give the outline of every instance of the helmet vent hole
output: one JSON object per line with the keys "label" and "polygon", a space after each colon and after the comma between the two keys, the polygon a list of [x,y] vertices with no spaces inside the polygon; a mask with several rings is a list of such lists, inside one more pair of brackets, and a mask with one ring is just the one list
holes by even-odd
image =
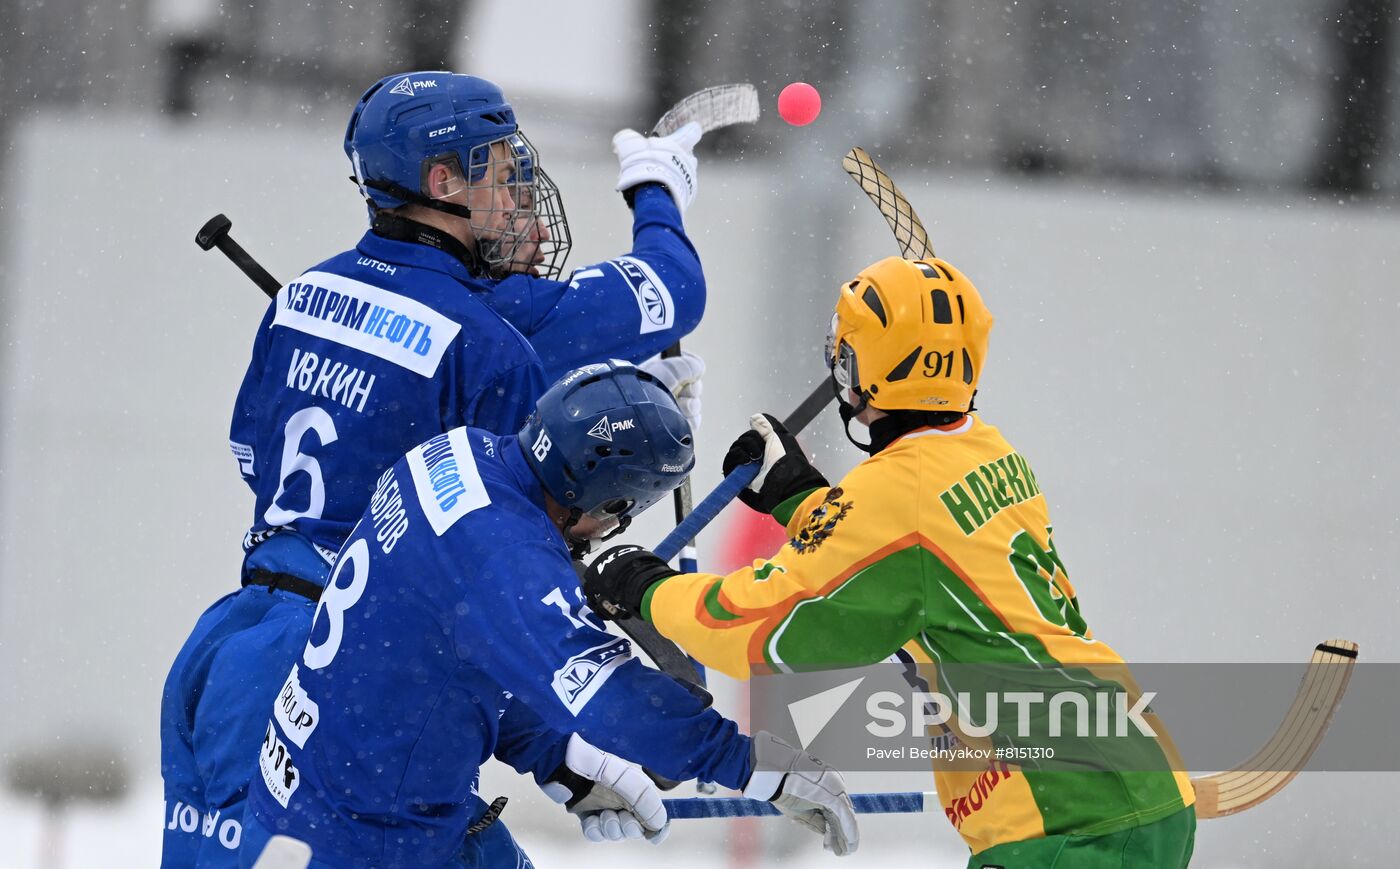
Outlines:
{"label": "helmet vent hole", "polygon": [[951,306],[948,294],[943,289],[933,289],[931,293],[933,316],[933,322],[937,324],[952,324],[953,320]]}
{"label": "helmet vent hole", "polygon": [[586,471],[591,472],[595,470],[598,464],[597,460],[589,460],[586,464]]}
{"label": "helmet vent hole", "polygon": [[634,451],[624,448],[620,448],[618,452],[619,456],[625,457],[634,456]]}
{"label": "helmet vent hole", "polygon": [[973,381],[974,373],[972,361],[965,347],[962,351],[963,373],[963,379],[966,384],[970,385]]}
{"label": "helmet vent hole", "polygon": [[394,120],[395,125],[401,125],[407,123],[417,116],[431,112],[433,107],[429,105],[418,105],[410,108],[397,115]]}
{"label": "helmet vent hole", "polygon": [[921,346],[917,347],[894,367],[886,376],[885,379],[890,382],[902,381],[908,377],[923,351]]}
{"label": "helmet vent hole", "polygon": [[867,287],[862,296],[862,301],[868,306],[881,322],[882,327],[888,327],[888,320],[886,312],[878,294],[873,287]]}
{"label": "helmet vent hole", "polygon": [[966,323],[963,296],[960,294],[956,296],[958,307],[959,323]]}
{"label": "helmet vent hole", "polygon": [[597,455],[605,458],[611,455],[611,447],[603,445],[599,445],[594,448]]}
{"label": "helmet vent hole", "polygon": [[681,444],[685,446],[689,446],[692,444],[693,440],[689,434],[681,438]]}

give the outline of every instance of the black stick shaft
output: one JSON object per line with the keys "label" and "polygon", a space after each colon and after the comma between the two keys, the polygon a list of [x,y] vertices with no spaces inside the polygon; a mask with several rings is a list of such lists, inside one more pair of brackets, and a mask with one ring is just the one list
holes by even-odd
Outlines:
{"label": "black stick shaft", "polygon": [[226,236],[215,242],[219,249],[236,265],[270,298],[275,298],[283,285],[258,263],[232,238]]}
{"label": "black stick shaft", "polygon": [[794,434],[804,430],[836,396],[836,391],[831,374],[818,384],[812,391],[783,421],[785,427]]}
{"label": "black stick shaft", "polygon": [[198,246],[206,251],[216,247],[248,277],[270,298],[275,298],[281,287],[281,283],[268,272],[234,240],[228,235],[232,223],[224,214],[218,214],[205,223],[198,232],[195,239]]}

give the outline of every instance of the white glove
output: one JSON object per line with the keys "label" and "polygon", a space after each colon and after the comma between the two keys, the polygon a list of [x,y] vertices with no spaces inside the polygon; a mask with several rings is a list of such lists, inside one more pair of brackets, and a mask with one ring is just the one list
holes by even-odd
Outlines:
{"label": "white glove", "polygon": [[623,192],[642,183],[653,182],[663,184],[670,192],[682,216],[695,197],[698,183],[698,165],[692,149],[702,136],[702,127],[692,121],[670,135],[662,137],[648,137],[630,129],[621,130],[613,138],[613,149],[619,160],[620,173],[616,191]]}
{"label": "white glove", "polygon": [[541,786],[545,793],[557,802],[565,805],[570,813],[579,816],[583,835],[591,842],[614,841],[645,838],[655,844],[662,842],[669,833],[669,820],[658,789],[641,767],[593,746],[574,733],[567,746],[564,766],[576,777],[574,782],[555,780]]}
{"label": "white glove", "polygon": [[767,731],[759,731],[752,735],[753,772],[743,792],[746,797],[769,800],[784,814],[823,836],[825,849],[841,856],[856,852],[859,842],[859,833],[853,806],[840,773],[814,756],[798,750]]}
{"label": "white glove", "polygon": [[701,378],[705,372],[705,365],[702,358],[693,353],[683,350],[679,356],[666,358],[658,355],[641,362],[638,367],[657,378],[672,394],[694,433],[701,424],[701,403],[702,387]]}

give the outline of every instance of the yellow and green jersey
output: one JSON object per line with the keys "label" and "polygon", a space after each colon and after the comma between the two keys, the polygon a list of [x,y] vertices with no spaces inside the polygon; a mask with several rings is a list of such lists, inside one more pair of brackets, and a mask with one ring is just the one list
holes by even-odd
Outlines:
{"label": "yellow and green jersey", "polygon": [[[653,587],[643,603],[643,616],[705,665],[742,680],[753,674],[872,664],[897,654],[930,666],[938,680],[958,665],[1002,664],[1078,675],[1090,688],[1123,686],[1137,693],[1120,656],[1090,632],[1053,541],[1045,500],[1030,466],[993,427],[970,415],[959,426],[912,431],[853,469],[836,487],[818,489],[775,510],[791,537],[776,555],[727,575],[689,574],[674,576]],[[935,763],[936,786],[946,814],[975,854],[993,845],[1059,834],[1100,835],[1156,821],[1193,803],[1195,796],[1158,719],[1148,713],[1159,738],[1146,743],[1159,764],[1142,765],[1142,740],[1135,744],[1131,769],[1122,771],[1112,748],[1091,758],[1093,773],[1040,770],[999,761],[970,770],[966,764]]]}

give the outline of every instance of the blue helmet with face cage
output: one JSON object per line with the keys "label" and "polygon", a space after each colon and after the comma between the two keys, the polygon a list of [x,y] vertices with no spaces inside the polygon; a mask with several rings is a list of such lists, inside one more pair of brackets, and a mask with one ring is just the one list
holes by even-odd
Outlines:
{"label": "blue helmet with face cage", "polygon": [[688,476],[695,463],[692,433],[669,390],[652,375],[620,359],[572,370],[547,390],[520,432],[520,442],[526,459],[544,489],[559,505],[602,520],[617,519],[619,531],[634,517],[671,492]]}
{"label": "blue helmet with face cage", "polygon": [[[375,83],[360,97],[347,126],[344,147],[363,195],[375,208],[395,208],[411,202],[428,204],[422,190],[427,161],[447,155],[455,156],[465,177],[476,181],[487,163],[486,150],[491,143],[514,136],[518,131],[515,113],[498,86],[481,78],[444,71],[423,71],[388,76]],[[523,142],[514,145],[518,155],[529,153]],[[524,167],[533,174],[533,160]]]}

